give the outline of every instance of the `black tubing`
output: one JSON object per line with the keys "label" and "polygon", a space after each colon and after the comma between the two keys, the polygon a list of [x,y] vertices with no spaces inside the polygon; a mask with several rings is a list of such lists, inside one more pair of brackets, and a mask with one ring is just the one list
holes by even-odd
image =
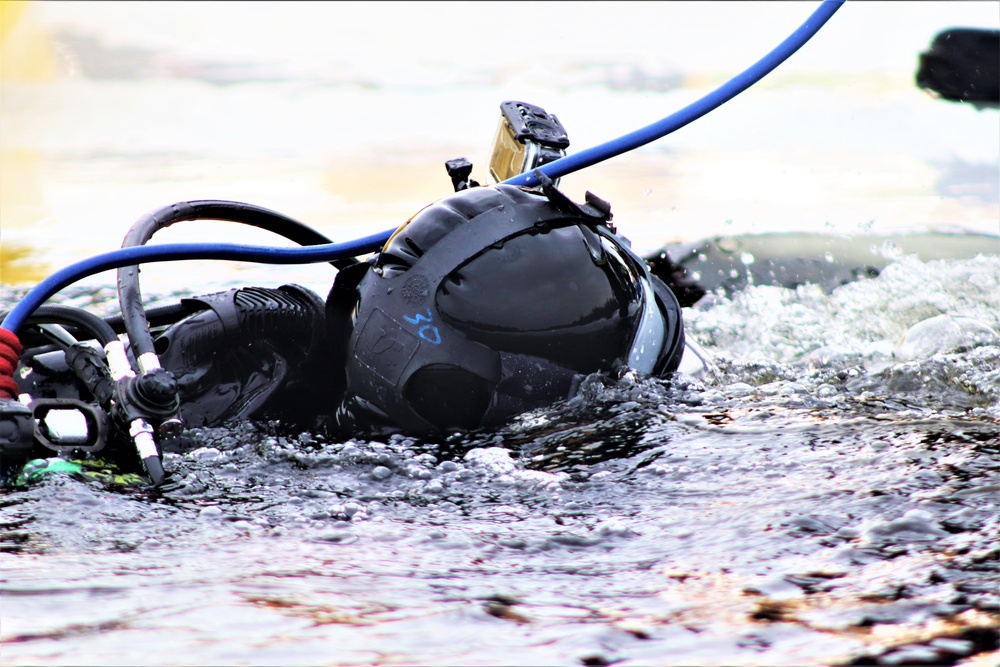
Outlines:
{"label": "black tubing", "polygon": [[79,308],[62,305],[47,305],[39,307],[25,323],[32,324],[52,324],[69,325],[84,330],[96,339],[103,348],[107,343],[117,340],[117,335],[113,328],[99,316]]}
{"label": "black tubing", "polygon": [[158,487],[163,484],[166,476],[161,460],[158,455],[151,455],[142,460],[143,465],[154,487]]}
{"label": "black tubing", "polygon": [[[212,219],[251,225],[280,235],[303,246],[333,243],[328,238],[298,221],[266,208],[244,203],[219,200],[199,200],[187,202],[180,202],[157,209],[141,217],[129,230],[122,243],[123,248],[144,245],[156,232],[177,222],[201,219]],[[118,269],[118,294],[124,325],[129,337],[130,346],[136,358],[147,353],[154,353],[153,340],[148,328],[148,322],[142,302],[138,278],[139,266],[133,265]],[[356,261],[349,258],[330,262],[339,269],[352,264]]]}

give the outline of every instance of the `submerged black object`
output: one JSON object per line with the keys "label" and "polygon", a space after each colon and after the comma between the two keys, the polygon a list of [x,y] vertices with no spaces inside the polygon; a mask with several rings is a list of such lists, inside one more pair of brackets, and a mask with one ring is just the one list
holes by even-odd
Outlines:
{"label": "submerged black object", "polygon": [[978,107],[1000,107],[1000,30],[975,28],[951,28],[937,34],[927,52],[920,54],[918,69],[915,78],[918,87],[932,91],[947,100],[970,103]]}
{"label": "submerged black object", "polygon": [[568,397],[579,375],[631,367],[646,373],[665,374],[676,369],[684,346],[680,307],[667,286],[649,274],[645,264],[613,230],[609,205],[588,193],[588,204],[578,205],[559,192],[542,172],[535,172],[543,184],[543,193],[506,185],[465,189],[426,207],[395,232],[365,272],[335,288],[333,294],[355,298],[345,358],[347,396],[336,418],[347,430],[358,424],[381,424],[415,433],[496,426],[517,414]]}

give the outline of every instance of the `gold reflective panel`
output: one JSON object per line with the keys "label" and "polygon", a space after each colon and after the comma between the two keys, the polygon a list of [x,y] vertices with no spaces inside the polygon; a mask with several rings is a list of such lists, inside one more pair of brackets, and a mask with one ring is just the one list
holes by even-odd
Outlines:
{"label": "gold reflective panel", "polygon": [[525,163],[526,145],[515,138],[513,130],[505,117],[501,116],[496,131],[493,142],[489,167],[490,176],[497,183],[522,173]]}

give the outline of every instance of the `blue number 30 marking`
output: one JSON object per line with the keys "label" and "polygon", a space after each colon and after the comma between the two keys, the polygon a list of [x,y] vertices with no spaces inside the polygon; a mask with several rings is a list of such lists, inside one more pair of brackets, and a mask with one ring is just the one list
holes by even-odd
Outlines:
{"label": "blue number 30 marking", "polygon": [[425,315],[418,313],[413,316],[404,316],[404,319],[408,322],[415,325],[427,322],[418,329],[418,336],[430,343],[437,345],[441,344],[441,336],[437,327],[432,324],[433,320],[432,313],[428,307]]}

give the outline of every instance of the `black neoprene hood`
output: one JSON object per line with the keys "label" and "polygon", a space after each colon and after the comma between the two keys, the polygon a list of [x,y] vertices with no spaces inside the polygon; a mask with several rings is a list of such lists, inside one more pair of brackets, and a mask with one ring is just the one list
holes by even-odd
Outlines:
{"label": "black neoprene hood", "polygon": [[666,373],[676,368],[684,342],[679,307],[668,288],[650,275],[644,264],[612,230],[608,205],[575,205],[549,184],[542,193],[505,185],[467,189],[448,196],[421,210],[390,238],[359,283],[346,362],[347,393],[353,409],[412,433],[497,426],[519,413],[569,397],[580,375],[619,369],[638,359],[637,341],[650,348],[647,372]]}

